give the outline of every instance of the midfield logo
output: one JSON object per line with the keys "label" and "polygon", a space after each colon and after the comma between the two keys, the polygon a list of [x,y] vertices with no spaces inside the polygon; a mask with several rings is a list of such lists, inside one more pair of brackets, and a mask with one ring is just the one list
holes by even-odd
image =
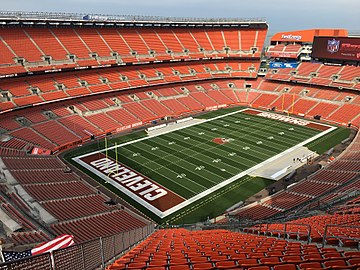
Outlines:
{"label": "midfield logo", "polygon": [[327,49],[328,52],[332,54],[338,52],[339,50],[340,41],[339,40],[331,39],[333,40],[328,40]]}

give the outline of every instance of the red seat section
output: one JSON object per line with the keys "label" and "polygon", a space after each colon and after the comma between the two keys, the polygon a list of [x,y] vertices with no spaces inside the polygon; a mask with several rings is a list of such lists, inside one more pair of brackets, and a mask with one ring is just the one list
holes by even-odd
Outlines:
{"label": "red seat section", "polygon": [[[56,28],[39,28],[35,27],[26,29],[19,28],[3,29],[0,33],[5,53],[2,61],[0,58],[0,66],[5,64],[10,67],[0,69],[0,74],[7,74],[31,71],[38,71],[62,68],[74,68],[80,66],[96,66],[100,64],[115,64],[119,62],[131,62],[165,60],[191,58],[195,59],[207,57],[254,57],[259,58],[266,35],[267,29],[262,29],[255,27],[251,29],[229,29],[225,28],[217,29],[206,28],[206,29],[171,27],[142,28],[136,27],[127,27],[105,28],[98,27]],[[15,64],[14,58],[24,59],[23,66]],[[37,67],[34,63],[40,63]]]}
{"label": "red seat section", "polygon": [[74,30],[75,29],[68,28],[54,28],[56,29],[51,29],[51,30],[60,42],[62,43],[69,53],[74,55],[78,58],[82,58],[89,59],[90,57],[90,53],[89,48],[85,46],[80,37]]}
{"label": "red seat section", "polygon": [[55,60],[63,61],[64,60],[68,58],[66,56],[68,53],[62,46],[53,34],[51,30],[50,29],[36,28],[27,28],[25,31],[39,47],[44,53],[46,56],[50,56]]}
{"label": "red seat section", "polygon": [[127,211],[121,210],[115,210],[115,211],[100,213],[95,213],[95,215],[71,221],[66,221],[51,225],[51,227],[57,234],[61,234],[66,233],[74,235],[75,239],[79,243],[105,235],[112,235],[116,233],[132,230],[136,228],[140,228],[145,226],[147,224],[143,220],[131,214]]}
{"label": "red seat section", "polygon": [[39,124],[33,125],[32,128],[42,135],[58,145],[62,145],[67,143],[70,142],[79,140],[80,137],[79,137],[60,124],[55,121],[48,121]]}
{"label": "red seat section", "polygon": [[36,46],[35,46],[30,38],[26,33],[23,28],[15,28],[10,31],[7,29],[2,28],[0,31],[0,36],[6,43],[12,49],[16,55],[16,57],[20,57],[25,59],[25,61],[32,62],[42,62],[41,57],[45,54]]}
{"label": "red seat section", "polygon": [[100,133],[102,131],[84,118],[79,116],[80,115],[72,115],[68,117],[64,117],[58,120],[59,122],[65,126],[70,130],[82,137],[88,137],[94,134]]}

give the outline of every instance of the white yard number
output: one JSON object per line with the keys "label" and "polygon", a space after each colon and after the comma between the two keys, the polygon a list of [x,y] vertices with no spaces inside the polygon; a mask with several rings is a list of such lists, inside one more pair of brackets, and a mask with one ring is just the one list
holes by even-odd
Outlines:
{"label": "white yard number", "polygon": [[222,162],[221,161],[221,159],[215,159],[211,162],[216,163]]}
{"label": "white yard number", "polygon": [[250,150],[250,147],[246,146],[242,148],[244,149],[242,150],[247,150],[245,151]]}
{"label": "white yard number", "polygon": [[280,135],[284,135],[286,133],[282,132],[277,133]]}
{"label": "white yard number", "polygon": [[287,130],[293,131],[294,129],[295,128],[290,128]]}
{"label": "white yard number", "polygon": [[245,117],[245,120],[249,120],[251,119],[247,117],[246,119]]}
{"label": "white yard number", "polygon": [[180,178],[181,179],[186,177],[186,174],[182,173],[180,174],[179,175],[178,173],[177,178]]}
{"label": "white yard number", "polygon": [[237,154],[234,152],[227,154],[230,156],[235,156]]}
{"label": "white yard number", "polygon": [[160,149],[157,147],[152,147],[151,150],[154,151]]}
{"label": "white yard number", "polygon": [[215,131],[217,130],[217,128],[213,128],[210,130]]}
{"label": "white yard number", "polygon": [[131,156],[135,157],[140,156],[140,153],[133,153],[133,155]]}
{"label": "white yard number", "polygon": [[234,122],[237,124],[239,124],[241,122],[238,120]]}
{"label": "white yard number", "polygon": [[220,170],[224,172],[225,171],[227,170],[223,168],[221,169]]}
{"label": "white yard number", "polygon": [[200,170],[199,171],[205,168],[204,166],[198,166],[194,169],[196,170]]}
{"label": "white yard number", "polygon": [[173,141],[168,143],[170,145],[172,145],[176,143]]}
{"label": "white yard number", "polygon": [[198,135],[204,135],[204,132],[199,132]]}
{"label": "white yard number", "polygon": [[184,137],[184,140],[189,140],[191,138],[189,137]]}
{"label": "white yard number", "polygon": [[269,136],[268,138],[269,140],[273,140],[275,138],[273,136]]}
{"label": "white yard number", "polygon": [[262,141],[258,141],[257,144],[259,145],[263,143]]}

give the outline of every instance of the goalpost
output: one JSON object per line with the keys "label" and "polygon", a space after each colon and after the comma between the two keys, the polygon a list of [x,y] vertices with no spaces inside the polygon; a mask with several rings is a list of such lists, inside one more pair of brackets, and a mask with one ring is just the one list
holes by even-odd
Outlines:
{"label": "goalpost", "polygon": [[285,111],[286,108],[284,107],[285,105],[285,97],[286,93],[283,93],[282,98],[282,103],[281,110],[282,112],[286,112],[288,116],[291,114],[293,114],[294,110],[295,97],[295,93],[292,94],[292,100],[291,105],[289,109]]}
{"label": "goalpost", "polygon": [[[104,141],[105,143],[105,156],[107,160],[107,169],[109,169],[109,165],[108,150],[108,142],[106,136]],[[117,174],[119,169],[118,158],[118,151],[117,142],[115,142],[115,152],[116,168],[116,172]],[[115,171],[113,170],[109,172],[108,176],[109,176],[113,173],[115,173]],[[106,181],[105,181],[106,183],[108,182]]]}

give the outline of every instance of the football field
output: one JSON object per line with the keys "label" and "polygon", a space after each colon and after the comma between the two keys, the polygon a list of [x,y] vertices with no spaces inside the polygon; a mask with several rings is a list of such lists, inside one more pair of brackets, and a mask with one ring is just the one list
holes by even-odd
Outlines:
{"label": "football field", "polygon": [[76,157],[75,161],[103,179],[160,217],[165,217],[227,185],[238,179],[247,175],[253,170],[271,162],[277,157],[284,155],[295,147],[304,145],[323,136],[337,128],[329,126],[282,116],[282,119],[268,119],[278,117],[274,114],[264,113],[250,109],[244,109],[216,116],[206,119],[180,127],[176,130],[142,138]]}

